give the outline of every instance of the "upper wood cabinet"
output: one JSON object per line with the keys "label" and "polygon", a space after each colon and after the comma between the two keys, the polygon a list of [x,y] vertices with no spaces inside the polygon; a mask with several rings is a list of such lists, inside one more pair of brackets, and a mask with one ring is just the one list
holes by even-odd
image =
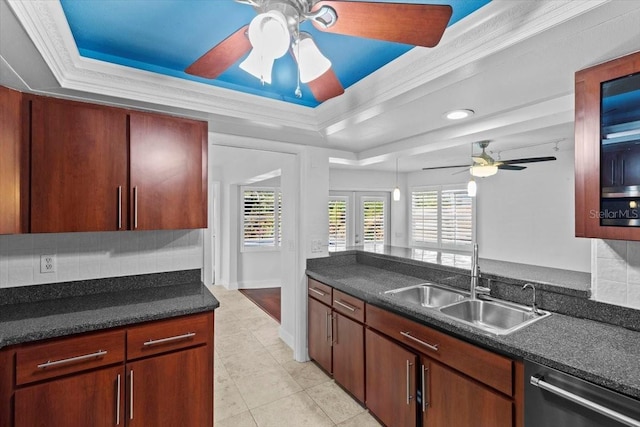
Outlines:
{"label": "upper wood cabinet", "polygon": [[155,114],[128,111],[122,109],[44,97],[31,97],[31,233],[56,232],[179,229],[203,228],[207,226],[207,123]]}
{"label": "upper wood cabinet", "polygon": [[32,100],[31,143],[31,231],[37,233],[50,232],[97,231],[113,231],[127,228],[126,216],[128,187],[127,182],[127,114],[122,110],[83,103],[66,101],[52,98],[37,97]]}
{"label": "upper wood cabinet", "polygon": [[640,112],[640,52],[630,55],[577,72],[575,78],[575,231],[576,237],[634,240],[640,240],[640,148]]}
{"label": "upper wood cabinet", "polygon": [[0,86],[0,234],[16,234],[28,231],[28,146],[24,140],[26,133],[24,116],[27,112],[23,104],[23,95],[19,92]]}
{"label": "upper wood cabinet", "polygon": [[130,113],[130,140],[132,204],[133,229],[145,230],[206,228],[207,223],[206,217],[207,195],[207,123],[142,113]]}

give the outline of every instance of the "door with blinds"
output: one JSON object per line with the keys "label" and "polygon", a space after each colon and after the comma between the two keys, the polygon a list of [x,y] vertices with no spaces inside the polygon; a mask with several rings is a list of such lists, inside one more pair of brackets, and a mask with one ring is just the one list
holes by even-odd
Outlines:
{"label": "door with blinds", "polygon": [[390,198],[388,193],[380,192],[331,192],[329,199],[329,251],[336,251],[345,250],[348,246],[360,245],[364,246],[370,251],[389,243],[389,204]]}

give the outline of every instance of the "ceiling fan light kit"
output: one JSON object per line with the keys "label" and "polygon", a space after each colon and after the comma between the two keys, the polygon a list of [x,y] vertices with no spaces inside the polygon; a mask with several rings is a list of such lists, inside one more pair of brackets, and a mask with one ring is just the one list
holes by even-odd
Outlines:
{"label": "ceiling fan light kit", "polygon": [[494,175],[498,172],[498,166],[494,165],[474,165],[470,167],[470,174],[475,177],[485,178]]}
{"label": "ceiling fan light kit", "polygon": [[[450,20],[453,11],[450,5],[439,5],[336,0],[236,0],[236,2],[253,7],[258,15],[252,20],[247,33],[250,44],[243,40],[244,26],[205,53],[184,70],[189,74],[210,79],[216,78],[249,52],[245,60],[240,63],[239,67],[257,78],[263,83],[271,83],[271,73],[275,61],[290,51],[298,65],[299,81],[307,84],[316,101],[323,102],[344,93],[344,88],[332,67],[331,61],[323,55],[309,33],[300,33],[300,24],[308,20],[318,31],[432,48],[438,44]],[[299,86],[296,90],[296,96],[301,97]]]}

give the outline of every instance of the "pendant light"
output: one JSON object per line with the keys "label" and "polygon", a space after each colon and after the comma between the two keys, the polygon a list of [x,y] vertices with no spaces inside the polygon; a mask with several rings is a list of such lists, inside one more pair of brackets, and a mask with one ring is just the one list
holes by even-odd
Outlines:
{"label": "pendant light", "polygon": [[401,196],[401,192],[399,187],[398,184],[398,158],[396,158],[396,185],[393,191],[393,200],[396,201],[400,201]]}

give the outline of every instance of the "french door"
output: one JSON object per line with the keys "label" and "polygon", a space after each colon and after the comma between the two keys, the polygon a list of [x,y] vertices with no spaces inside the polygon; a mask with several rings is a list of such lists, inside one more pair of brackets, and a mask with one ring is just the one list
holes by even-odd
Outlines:
{"label": "french door", "polygon": [[329,251],[336,251],[343,250],[348,246],[360,245],[371,250],[389,243],[389,193],[383,192],[330,192],[329,203]]}

